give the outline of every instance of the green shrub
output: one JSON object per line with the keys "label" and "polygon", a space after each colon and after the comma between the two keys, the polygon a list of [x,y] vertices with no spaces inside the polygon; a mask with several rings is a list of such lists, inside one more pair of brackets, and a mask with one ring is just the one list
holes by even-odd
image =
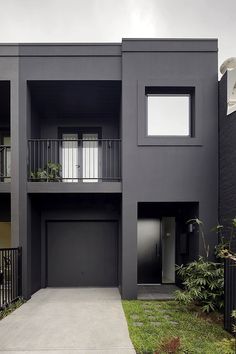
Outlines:
{"label": "green shrub", "polygon": [[209,312],[218,310],[222,310],[224,305],[224,267],[223,263],[217,263],[206,260],[202,257],[199,257],[199,259],[190,263],[186,265],[176,266],[177,273],[183,281],[184,291],[176,291],[175,296],[176,300],[185,305],[190,304],[193,302],[200,306],[204,312]]}
{"label": "green shrub", "polygon": [[[204,257],[201,256],[196,260],[186,265],[176,266],[176,270],[183,283],[184,291],[176,291],[175,296],[176,300],[185,305],[193,303],[201,306],[203,312],[219,311],[223,309],[224,305],[224,266],[223,262],[213,262],[208,260],[210,251],[209,244],[207,243],[204,231],[203,222],[196,218],[188,221],[198,226],[198,233],[202,240],[203,249],[204,253]],[[216,256],[218,256],[225,242],[222,235],[222,226],[218,225],[216,229],[220,243],[220,247],[216,248]]]}
{"label": "green shrub", "polygon": [[235,354],[235,339],[231,338],[233,339],[226,339],[226,338],[217,343],[218,344],[218,348],[220,349],[222,353],[227,354]]}

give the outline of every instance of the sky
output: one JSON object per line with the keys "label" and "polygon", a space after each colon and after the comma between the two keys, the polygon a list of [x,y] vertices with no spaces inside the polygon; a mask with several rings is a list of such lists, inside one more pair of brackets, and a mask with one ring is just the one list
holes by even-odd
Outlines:
{"label": "sky", "polygon": [[51,42],[120,42],[122,38],[213,38],[219,38],[219,65],[228,57],[236,56],[236,0],[0,0],[0,42],[4,43]]}

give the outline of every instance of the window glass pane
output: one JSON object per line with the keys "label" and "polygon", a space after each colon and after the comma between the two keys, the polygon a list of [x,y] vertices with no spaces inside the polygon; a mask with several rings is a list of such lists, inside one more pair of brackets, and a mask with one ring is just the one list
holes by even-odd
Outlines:
{"label": "window glass pane", "polygon": [[62,137],[63,138],[62,145],[62,152],[61,150],[62,157],[61,161],[62,167],[62,174],[63,182],[78,182],[78,134],[63,134]]}
{"label": "window glass pane", "polygon": [[186,94],[182,94],[176,95],[172,94],[168,95],[147,95],[147,114],[148,118],[147,123],[147,134],[150,136],[190,136],[190,95]]}
{"label": "window glass pane", "polygon": [[98,141],[94,141],[98,139],[98,134],[83,134],[83,146],[83,182],[98,182],[98,164],[99,158]]}

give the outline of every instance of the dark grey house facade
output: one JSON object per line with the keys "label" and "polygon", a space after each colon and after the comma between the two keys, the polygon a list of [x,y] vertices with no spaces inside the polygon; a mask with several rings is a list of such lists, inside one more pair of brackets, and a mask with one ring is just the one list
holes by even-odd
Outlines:
{"label": "dark grey house facade", "polygon": [[[119,286],[122,298],[133,299],[137,297],[138,284],[177,283],[173,265],[188,262],[202,253],[203,249],[197,230],[185,223],[196,216],[205,221],[205,229],[209,230],[218,220],[218,69],[216,40],[173,40],[125,39],[119,44],[25,44],[0,46],[0,88],[1,98],[0,121],[0,177],[0,231],[4,237],[4,245],[23,246],[23,295],[27,298],[41,287],[98,286]],[[214,234],[210,233],[206,236],[213,247],[217,241]]]}

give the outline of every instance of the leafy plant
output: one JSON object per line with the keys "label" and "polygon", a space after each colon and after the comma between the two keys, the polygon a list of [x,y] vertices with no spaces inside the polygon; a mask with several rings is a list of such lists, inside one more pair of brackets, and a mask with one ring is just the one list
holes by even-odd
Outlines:
{"label": "leafy plant", "polygon": [[169,339],[168,339],[161,344],[160,349],[155,352],[154,354],[168,353],[169,354],[175,354],[180,352],[181,345],[180,338],[178,337],[173,337]]}
{"label": "leafy plant", "polygon": [[[208,243],[207,243],[204,231],[203,222],[197,218],[187,221],[197,225],[200,236],[201,237],[204,251],[204,257],[201,256],[196,260],[186,265],[176,266],[176,270],[182,281],[183,281],[184,291],[175,291],[175,299],[181,303],[187,305],[194,303],[200,306],[203,312],[219,311],[223,309],[224,305],[224,264],[221,262],[213,262],[208,260],[210,248]],[[217,232],[221,232],[221,227],[217,228]]]}
{"label": "leafy plant", "polygon": [[1,320],[7,316],[23,304],[25,303],[25,300],[22,298],[21,298],[16,301],[12,303],[4,308],[0,310],[0,320]]}
{"label": "leafy plant", "polygon": [[222,353],[227,354],[235,354],[235,340],[233,338],[229,339],[224,338],[224,340],[223,338],[220,342],[216,343],[218,344],[218,348],[220,349]]}
{"label": "leafy plant", "polygon": [[[232,315],[231,315],[235,323],[236,323],[236,310],[233,310],[232,313]],[[236,324],[233,324],[233,331],[236,335]]]}
{"label": "leafy plant", "polygon": [[36,181],[37,181],[58,182],[62,180],[61,175],[61,170],[62,168],[60,164],[58,163],[48,162],[48,164],[43,168],[45,169],[39,169],[35,172],[31,172],[31,180]]}
{"label": "leafy plant", "polygon": [[200,219],[196,218],[195,219],[191,219],[186,223],[192,223],[197,225],[198,227],[199,233],[203,243],[203,246],[206,258],[210,257],[209,256],[209,244],[207,244],[206,240],[203,226],[203,222]]}
{"label": "leafy plant", "polygon": [[[230,240],[228,244],[228,248],[227,249],[227,245],[223,245],[220,249],[218,253],[221,258],[229,259],[230,260],[234,262],[236,267],[236,253],[232,251],[231,250],[230,248],[232,239],[234,235],[233,236],[233,232],[231,232],[231,235]],[[236,333],[236,310],[233,310],[231,316],[233,318],[232,331],[235,335]],[[236,221],[235,217],[232,221],[232,229],[234,229],[236,225]],[[236,351],[236,338],[234,341],[235,349],[235,353]]]}
{"label": "leafy plant", "polygon": [[202,257],[199,257],[198,259],[186,265],[176,266],[177,273],[183,281],[184,291],[179,290],[175,292],[175,296],[176,300],[183,304],[187,305],[193,303],[201,306],[203,312],[209,312],[218,310],[222,310],[224,305],[224,267],[223,263],[218,263],[207,261]]}

